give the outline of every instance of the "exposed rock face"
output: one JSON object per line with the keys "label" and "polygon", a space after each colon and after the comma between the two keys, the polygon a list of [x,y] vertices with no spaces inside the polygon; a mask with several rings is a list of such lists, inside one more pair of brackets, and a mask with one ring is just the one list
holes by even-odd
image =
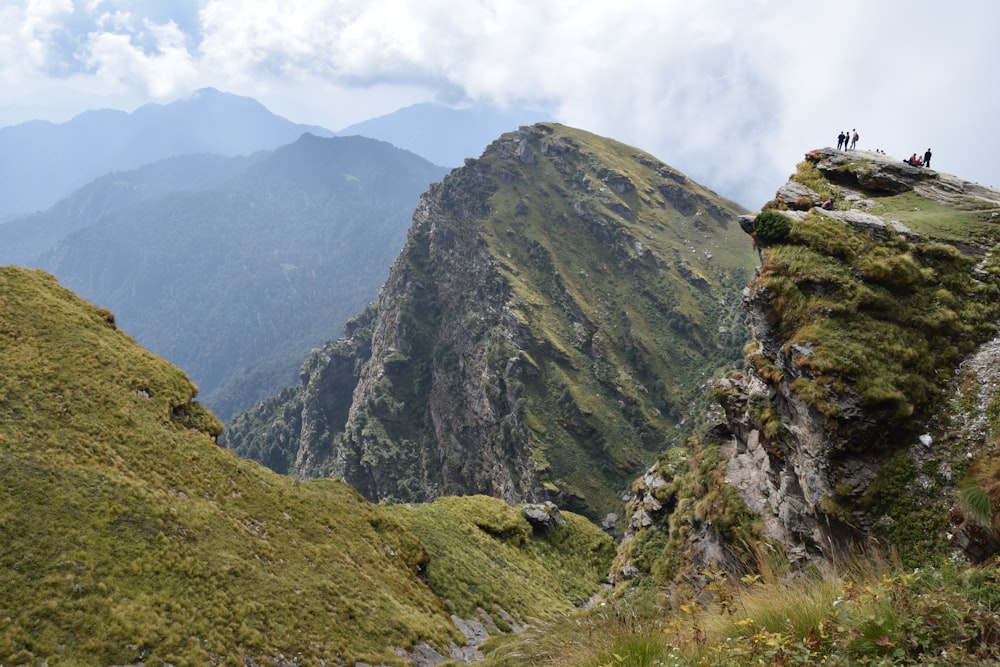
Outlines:
{"label": "exposed rock face", "polygon": [[[901,452],[910,461],[930,468],[947,459],[947,454],[926,444],[938,440],[924,432],[941,428],[934,416],[948,390],[946,380],[928,380],[929,394],[915,400],[907,393],[907,406],[879,401],[861,385],[871,381],[854,372],[840,373],[816,361],[824,345],[823,339],[802,340],[812,317],[839,317],[836,293],[849,287],[817,277],[789,274],[785,256],[765,247],[758,276],[743,295],[755,346],[749,355],[746,375],[726,377],[717,384],[736,448],[727,468],[727,482],[737,487],[748,508],[762,517],[767,535],[785,545],[793,560],[819,554],[831,555],[837,548],[879,532],[877,523],[889,519],[869,514],[876,493],[875,482],[892,472],[891,454]],[[864,211],[886,209],[879,197],[910,192],[935,205],[957,206],[967,211],[983,210],[982,221],[998,214],[999,192],[876,154],[823,149],[805,156],[837,188],[842,210],[785,213],[800,224],[837,224],[848,230],[855,248],[869,247],[882,258],[892,256],[886,247],[901,247],[900,261],[922,261],[920,271],[944,273],[932,260],[935,238],[948,242],[977,264],[976,279],[962,284],[963,298],[980,299],[995,320],[995,303],[989,306],[982,295],[995,294],[996,273],[984,270],[980,260],[990,245],[973,245],[934,223],[919,234],[889,211],[879,215]],[[866,272],[855,267],[862,288],[887,289],[887,298],[905,299],[918,283],[876,275],[874,267]],[[812,314],[793,313],[777,286],[788,284],[767,277],[789,275],[803,294],[828,298],[828,307],[818,298]],[[936,336],[952,336],[948,345],[967,350],[986,339],[989,322],[974,333],[954,329],[920,332],[929,348],[943,343]],[[928,373],[946,379],[962,357],[951,353],[939,357]],[[863,369],[876,350],[853,347],[854,359],[843,360],[843,367]],[[779,189],[779,206],[781,193],[821,200],[799,182]],[[845,250],[832,252],[834,261],[849,262]],[[823,390],[822,399],[802,389],[806,385]],[[749,217],[740,222],[749,231]],[[927,287],[940,287],[932,278]],[[882,326],[876,316],[871,326]]]}
{"label": "exposed rock face", "polygon": [[[421,197],[406,245],[383,288],[370,320],[343,340],[315,352],[303,368],[301,437],[285,439],[296,447],[290,472],[302,476],[331,475],[344,478],[370,498],[417,502],[451,494],[487,494],[512,502],[551,502],[598,519],[617,511],[629,481],[672,439],[684,437],[686,410],[706,379],[722,364],[735,363],[745,338],[736,290],[748,280],[755,256],[735,222],[740,210],[648,155],[612,141],[553,124],[542,124],[505,135]],[[267,430],[266,417],[251,428]]]}
{"label": "exposed rock face", "polygon": [[[496,270],[495,261],[475,224],[475,212],[441,199],[438,185],[418,205],[406,250],[383,288],[371,341],[372,359],[362,367],[346,421],[346,434],[331,473],[348,481],[370,498],[433,498],[443,494],[482,493],[512,502],[543,496],[541,484],[532,471],[524,438],[505,437],[501,421],[515,413],[515,389],[528,365],[517,353],[524,346],[512,308],[513,292]],[[303,450],[323,449],[323,441],[305,441]],[[315,465],[301,470],[316,471]]]}

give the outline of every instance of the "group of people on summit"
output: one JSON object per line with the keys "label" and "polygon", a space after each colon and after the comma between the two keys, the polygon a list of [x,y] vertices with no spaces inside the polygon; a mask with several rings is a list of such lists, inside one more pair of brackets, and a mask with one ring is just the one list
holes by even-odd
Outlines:
{"label": "group of people on summit", "polygon": [[[856,129],[852,129],[850,132],[842,131],[838,136],[837,150],[854,150],[859,139],[859,135]],[[908,164],[918,167],[930,167],[930,163],[932,155],[931,149],[928,147],[922,158],[916,153],[903,161]],[[876,150],[876,152],[885,153],[880,150]]]}
{"label": "group of people on summit", "polygon": [[930,163],[932,155],[931,149],[929,147],[921,158],[916,152],[909,158],[904,161],[913,166],[920,167],[930,167]]}
{"label": "group of people on summit", "polygon": [[843,150],[854,149],[859,139],[859,135],[855,129],[850,132],[841,132],[838,136],[838,141],[837,150]]}

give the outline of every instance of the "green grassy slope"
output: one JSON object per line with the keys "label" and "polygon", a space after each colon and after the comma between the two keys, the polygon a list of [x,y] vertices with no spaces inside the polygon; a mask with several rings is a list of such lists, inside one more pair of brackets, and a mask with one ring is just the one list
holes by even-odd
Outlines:
{"label": "green grassy slope", "polygon": [[51,664],[106,664],[130,662],[200,664],[219,658],[242,664],[244,655],[259,661],[302,653],[331,660],[383,656],[391,645],[408,646],[421,639],[446,643],[453,632],[440,602],[414,575],[426,557],[418,542],[345,485],[330,481],[301,486],[218,448],[211,437],[220,424],[193,401],[193,386],[181,372],[145,351],[112,326],[109,313],[83,303],[43,273],[0,268],[0,369],[0,533],[0,619],[0,651],[6,665],[45,659]]}
{"label": "green grassy slope", "polygon": [[523,514],[497,499],[485,496],[442,497],[434,502],[386,506],[389,515],[418,534],[430,557],[427,570],[429,586],[446,601],[450,611],[464,618],[474,617],[480,608],[494,615],[495,622],[504,616],[497,611],[514,613],[521,623],[556,612],[565,612],[586,602],[606,580],[608,567],[615,551],[611,539],[578,514],[562,513],[565,523],[550,533],[535,531]]}
{"label": "green grassy slope", "polygon": [[[115,328],[110,312],[84,303],[45,273],[3,266],[0,277],[0,664],[100,665],[113,664],[278,664],[405,663],[393,650],[426,642],[442,651],[451,641],[464,641],[449,619],[448,609],[467,610],[450,577],[431,576],[431,586],[443,592],[439,598],[425,582],[428,568],[468,531],[460,501],[448,505],[448,521],[434,520],[435,508],[413,510],[438,527],[424,539],[418,522],[410,531],[399,510],[371,505],[346,484],[326,479],[302,484],[237,457],[213,443],[222,425],[193,400],[195,390],[185,375]],[[505,597],[494,591],[476,600],[479,605],[504,608],[520,619],[564,607],[593,593],[608,566],[610,543],[592,526],[570,515],[570,526],[550,539],[525,531],[519,511],[502,505],[489,513],[523,529],[508,561],[513,571],[542,572],[552,582],[568,560],[578,563],[561,584],[566,588],[540,601],[518,579],[500,580]],[[476,578],[512,534],[485,535],[464,551],[466,586],[477,586]],[[576,544],[593,545],[597,556],[573,561]]]}

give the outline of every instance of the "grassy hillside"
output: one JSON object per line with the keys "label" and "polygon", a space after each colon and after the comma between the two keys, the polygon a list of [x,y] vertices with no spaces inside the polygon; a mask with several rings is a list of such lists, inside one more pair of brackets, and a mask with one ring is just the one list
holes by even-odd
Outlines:
{"label": "grassy hillside", "polygon": [[450,611],[464,618],[475,617],[479,608],[491,613],[514,611],[522,623],[554,612],[565,612],[585,603],[606,579],[608,565],[614,554],[612,541],[582,516],[570,513],[562,514],[565,524],[558,525],[551,533],[536,530],[521,513],[513,510],[501,500],[485,496],[439,498],[435,502],[385,506],[389,515],[416,533],[430,556],[427,572],[428,585],[446,601]]}
{"label": "grassy hillside", "polygon": [[[276,664],[405,663],[394,648],[411,649],[422,641],[443,651],[449,643],[465,641],[449,620],[448,609],[466,610],[460,595],[448,596],[450,577],[425,583],[427,568],[437,568],[436,548],[424,548],[418,524],[408,530],[398,507],[392,511],[368,503],[346,484],[328,480],[300,483],[238,458],[213,442],[222,425],[193,400],[195,391],[185,374],[141,348],[115,327],[111,313],[83,302],[42,272],[3,266],[0,270],[0,655],[1,664]],[[507,598],[491,593],[476,602],[525,618],[591,595],[606,568],[609,548],[596,529],[576,520],[563,534],[573,545],[578,531],[598,555],[569,574],[565,595],[554,594],[541,605],[515,579],[505,583]],[[570,547],[527,531],[519,535],[509,563],[519,571],[546,555],[553,578],[567,560],[552,555]],[[510,533],[486,537],[464,553],[467,564],[492,559]],[[430,544],[452,543],[466,532],[460,512],[436,530]],[[502,521],[517,526],[519,511],[505,506],[489,510]],[[466,575],[473,587],[479,569],[473,565]]]}
{"label": "grassy hillside", "polygon": [[622,489],[613,485],[618,478],[628,481],[668,443],[681,444],[704,383],[721,367],[736,365],[746,335],[737,298],[757,258],[734,220],[742,210],[639,150],[590,133],[557,125],[539,125],[542,154],[521,162],[485,155],[481,167],[498,187],[489,198],[483,234],[503,276],[514,293],[514,312],[523,331],[529,332],[524,356],[533,370],[525,380],[526,419],[534,464],[569,506],[583,497],[590,506],[611,507]]}

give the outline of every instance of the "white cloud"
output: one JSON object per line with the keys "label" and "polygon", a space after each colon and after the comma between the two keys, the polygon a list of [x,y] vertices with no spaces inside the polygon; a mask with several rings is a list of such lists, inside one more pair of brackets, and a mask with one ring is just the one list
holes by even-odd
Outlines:
{"label": "white cloud", "polygon": [[19,21],[19,30],[16,39],[17,46],[21,49],[24,60],[20,65],[27,70],[41,70],[51,65],[55,55],[55,43],[59,35],[64,31],[63,24],[66,16],[74,12],[72,0],[29,0]]}
{"label": "white cloud", "polygon": [[[198,81],[198,68],[187,48],[186,37],[173,21],[160,25],[144,19],[141,29],[135,32],[114,32],[110,31],[90,33],[79,54],[80,61],[93,71],[95,76],[116,87],[141,89],[155,100],[163,100],[188,91],[193,83]],[[116,13],[110,22],[119,30],[129,25],[131,16]],[[151,53],[136,40],[149,40],[152,44]]]}
{"label": "white cloud", "polygon": [[[60,81],[69,88],[164,100],[205,85],[256,97],[293,120],[324,124],[332,129],[418,101],[477,102],[545,107],[565,122],[641,147],[700,181],[753,207],[770,197],[807,149],[833,142],[839,129],[859,128],[862,146],[904,155],[933,145],[938,167],[1000,186],[992,156],[1000,153],[1000,140],[991,129],[998,104],[992,69],[1000,60],[1000,44],[991,33],[1000,22],[1000,3],[988,0],[941,3],[936,0],[745,0],[741,2],[635,0],[289,0],[279,3],[261,0],[90,0],[74,3],[51,0],[0,13],[0,105],[41,99]],[[30,72],[50,72],[48,87],[31,80]],[[10,81],[25,83],[14,95]]]}

